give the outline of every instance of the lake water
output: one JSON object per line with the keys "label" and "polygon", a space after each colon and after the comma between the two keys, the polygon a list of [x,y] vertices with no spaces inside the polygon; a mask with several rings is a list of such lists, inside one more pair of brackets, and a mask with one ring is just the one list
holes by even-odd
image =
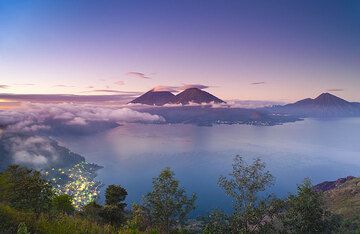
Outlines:
{"label": "lake water", "polygon": [[349,118],[347,119],[317,120],[313,119],[271,127],[264,127],[244,125],[219,125],[211,127],[202,127],[191,125],[158,125],[128,124],[100,134],[77,137],[63,137],[59,139],[60,143],[77,153],[81,154],[89,161],[104,166],[99,172],[98,179],[107,184],[119,184],[126,188],[129,194],[126,203],[138,202],[143,194],[151,190],[152,178],[158,175],[161,169],[168,166],[172,168],[178,178],[189,193],[193,192],[197,193],[197,208],[193,215],[201,215],[215,208],[220,208],[226,211],[231,209],[231,202],[217,185],[219,175],[227,175],[230,171],[233,158],[238,154],[249,160],[259,156],[267,165],[267,169],[276,177],[275,184],[269,191],[281,197],[295,191],[297,186],[305,177],[309,177],[314,183],[331,180],[350,175],[360,176],[360,118]]}

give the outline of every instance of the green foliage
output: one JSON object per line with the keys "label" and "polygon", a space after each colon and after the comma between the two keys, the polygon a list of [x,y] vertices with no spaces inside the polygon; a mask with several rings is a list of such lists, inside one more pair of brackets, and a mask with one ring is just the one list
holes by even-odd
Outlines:
{"label": "green foliage", "polygon": [[123,224],[125,221],[125,211],[126,203],[123,202],[125,199],[127,195],[127,191],[123,188],[121,186],[115,185],[111,185],[106,189],[105,198],[106,198],[105,202],[105,206],[104,206],[99,214],[106,223],[109,223],[113,225],[118,225],[116,226]]}
{"label": "green foliage", "polygon": [[59,213],[66,214],[70,215],[74,213],[75,209],[72,203],[72,197],[66,194],[60,194],[62,195],[55,196],[52,201],[52,205],[54,210]]}
{"label": "green foliage", "polygon": [[112,233],[117,233],[116,229],[109,225],[101,225],[86,219],[76,216],[59,215],[54,217],[45,214],[37,215],[31,212],[19,211],[6,205],[0,205],[0,233],[17,233],[21,226],[23,231],[24,224],[29,233],[48,234],[48,233],[55,234],[71,233],[72,234],[80,234],[87,233],[92,234],[105,233],[103,234]]}
{"label": "green foliage", "polygon": [[317,192],[312,189],[312,185],[309,179],[305,179],[303,183],[298,186],[297,193],[296,195],[290,195],[287,202],[287,209],[286,214],[284,220],[284,225],[290,232],[295,233],[327,233],[334,232],[338,228],[339,224],[337,217],[333,215],[327,210],[326,210],[324,205],[323,194]]}
{"label": "green foliage", "polygon": [[268,171],[265,171],[265,164],[259,159],[255,159],[252,164],[247,164],[241,156],[236,156],[232,168],[233,168],[229,178],[222,176],[219,179],[219,186],[223,188],[226,194],[233,199],[234,207],[234,212],[230,219],[232,232],[237,233],[262,232],[271,230],[271,220],[265,222],[265,218],[269,217],[270,205],[270,199],[259,199],[258,193],[264,191],[268,186],[272,185],[274,178]]}
{"label": "green foliage", "polygon": [[11,207],[0,203],[0,233],[16,233],[20,224],[25,223],[26,224],[28,229],[32,232],[34,231],[33,225],[36,219],[35,215],[32,213],[24,211],[18,211]]}
{"label": "green foliage", "polygon": [[206,221],[206,225],[204,229],[204,233],[208,234],[219,233],[231,233],[231,227],[230,223],[231,223],[230,217],[221,211],[219,210],[213,210],[215,211],[211,212],[207,220]]}
{"label": "green foliage", "polygon": [[126,206],[125,202],[124,204],[123,202],[128,194],[126,190],[127,189],[125,189],[118,185],[111,185],[106,189],[105,198],[105,204],[108,205],[115,205]]}
{"label": "green foliage", "polygon": [[46,180],[44,180],[39,172],[31,170],[25,168],[20,166],[15,165],[9,167],[4,172],[0,173],[0,202],[8,204],[17,209],[32,211],[39,213],[49,211],[51,207],[51,201],[53,194],[51,185],[48,184]]}
{"label": "green foliage", "polygon": [[90,203],[83,207],[83,209],[81,213],[84,217],[85,218],[91,221],[99,223],[102,222],[102,217],[101,219],[100,214],[102,210],[102,206],[97,203],[94,201]]}
{"label": "green foliage", "polygon": [[132,207],[132,216],[130,220],[128,221],[127,225],[130,229],[142,231],[146,231],[148,227],[151,227],[151,220],[149,214],[149,212],[142,206],[137,204],[133,204]]}
{"label": "green foliage", "polygon": [[27,227],[25,223],[20,223],[18,227],[17,234],[30,234],[28,231]]}
{"label": "green foliage", "polygon": [[105,233],[103,234],[112,233],[116,233],[116,229],[110,225],[101,225],[79,217],[72,217],[65,215],[61,215],[54,219],[50,219],[45,216],[41,216],[37,222],[37,229],[39,233],[44,233],[61,234],[65,233],[78,234],[84,234],[82,233],[92,234]]}
{"label": "green foliage", "polygon": [[180,188],[179,181],[174,178],[174,174],[169,168],[165,168],[160,174],[159,176],[153,179],[153,190],[149,193],[143,198],[143,204],[141,212],[147,213],[147,217],[149,217],[151,224],[155,227],[161,232],[169,233],[177,225],[183,224],[186,220],[187,216],[195,207],[195,203],[196,197],[194,193],[191,197],[187,197],[186,192],[181,186]]}

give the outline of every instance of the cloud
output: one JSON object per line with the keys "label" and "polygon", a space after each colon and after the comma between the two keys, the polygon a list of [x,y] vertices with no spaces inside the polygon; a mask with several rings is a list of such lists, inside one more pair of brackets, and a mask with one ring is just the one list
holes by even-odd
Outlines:
{"label": "cloud", "polygon": [[60,84],[52,86],[55,87],[62,87],[67,88],[74,87],[76,86],[69,85]]}
{"label": "cloud", "polygon": [[268,101],[256,100],[231,100],[226,102],[228,104],[230,108],[245,108],[252,109],[257,108],[268,107],[276,105],[282,105],[286,103],[282,102]]}
{"label": "cloud", "polygon": [[[124,104],[130,101],[135,97],[143,93],[137,92],[120,92],[119,90],[118,94],[110,95],[79,95],[57,94],[14,94],[6,93],[0,94],[0,99],[5,99],[14,102],[22,102],[43,103],[47,103],[51,102],[55,103],[64,102],[87,103],[94,103],[101,102],[102,104],[111,103],[115,102],[120,104]],[[88,91],[84,91],[83,93],[90,93],[94,91],[92,90]]]}
{"label": "cloud", "polygon": [[114,93],[132,93],[134,92],[129,92],[116,90],[110,89],[98,89],[94,90],[84,91],[85,92],[99,92]]}
{"label": "cloud", "polygon": [[34,132],[51,130],[55,127],[64,126],[77,126],[82,127],[89,126],[93,123],[132,123],[139,122],[144,123],[163,122],[165,121],[161,116],[137,111],[127,108],[122,108],[114,107],[114,108],[92,105],[65,103],[59,104],[28,104],[16,109],[0,111],[0,125],[5,126],[6,132]]}
{"label": "cloud", "polygon": [[6,89],[10,87],[7,85],[0,85],[0,89]]}
{"label": "cloud", "polygon": [[113,83],[120,86],[121,86],[125,84],[125,82],[120,80]]}
{"label": "cloud", "polygon": [[156,92],[157,90],[157,92],[164,91],[173,92],[177,92],[179,91],[179,87],[175,86],[164,86],[161,85],[154,87],[152,90]]}
{"label": "cloud", "polygon": [[49,138],[40,136],[33,136],[17,134],[18,135],[8,135],[2,143],[6,143],[8,152],[13,161],[13,163],[27,165],[34,168],[41,168],[45,166],[49,163],[54,163],[59,159],[59,155],[53,145],[53,142]]}
{"label": "cloud", "polygon": [[80,117],[74,117],[74,118],[66,123],[69,125],[86,125],[87,123],[87,122],[84,118]]}
{"label": "cloud", "polygon": [[252,85],[259,85],[266,84],[266,82],[262,82],[264,81],[260,82],[256,82],[250,83]]}
{"label": "cloud", "polygon": [[25,86],[33,86],[36,84],[28,83],[16,83],[12,85]]}
{"label": "cloud", "polygon": [[143,73],[139,72],[131,71],[132,72],[127,72],[126,75],[134,78],[149,79],[150,79],[152,78]]}
{"label": "cloud", "polygon": [[184,84],[184,85],[177,88],[180,90],[185,90],[191,88],[206,89],[210,87],[210,86],[199,84]]}
{"label": "cloud", "polygon": [[331,88],[333,89],[329,89],[326,91],[331,92],[340,92],[345,90],[341,88]]}

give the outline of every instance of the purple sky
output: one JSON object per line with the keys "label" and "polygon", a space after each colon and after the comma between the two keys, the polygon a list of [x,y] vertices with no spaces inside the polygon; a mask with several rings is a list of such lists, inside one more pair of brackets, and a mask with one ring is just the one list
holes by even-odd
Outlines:
{"label": "purple sky", "polygon": [[211,87],[206,90],[224,99],[232,99],[286,101],[292,101],[308,97],[314,97],[323,92],[329,91],[348,100],[360,101],[360,1],[274,1],[270,0],[258,1],[211,1],[207,0],[121,1],[32,1],[0,0],[0,93],[31,94],[63,94],[88,95],[121,94],[116,91],[135,92],[144,92],[158,85],[176,87],[188,84],[200,84]]}

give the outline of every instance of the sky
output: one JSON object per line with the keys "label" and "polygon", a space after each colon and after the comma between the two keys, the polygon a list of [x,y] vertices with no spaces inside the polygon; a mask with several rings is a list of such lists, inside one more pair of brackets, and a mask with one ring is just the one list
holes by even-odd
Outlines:
{"label": "sky", "polygon": [[237,99],[244,100],[265,100],[289,102],[308,97],[315,97],[323,92],[329,92],[352,101],[360,101],[360,1],[303,0],[299,1],[265,0],[261,1],[199,0],[151,0],[93,1],[89,0],[61,1],[34,0],[30,1],[0,0],[0,93],[19,94],[125,95],[142,93],[158,85],[174,87],[195,84],[207,87],[205,90],[225,100]]}

